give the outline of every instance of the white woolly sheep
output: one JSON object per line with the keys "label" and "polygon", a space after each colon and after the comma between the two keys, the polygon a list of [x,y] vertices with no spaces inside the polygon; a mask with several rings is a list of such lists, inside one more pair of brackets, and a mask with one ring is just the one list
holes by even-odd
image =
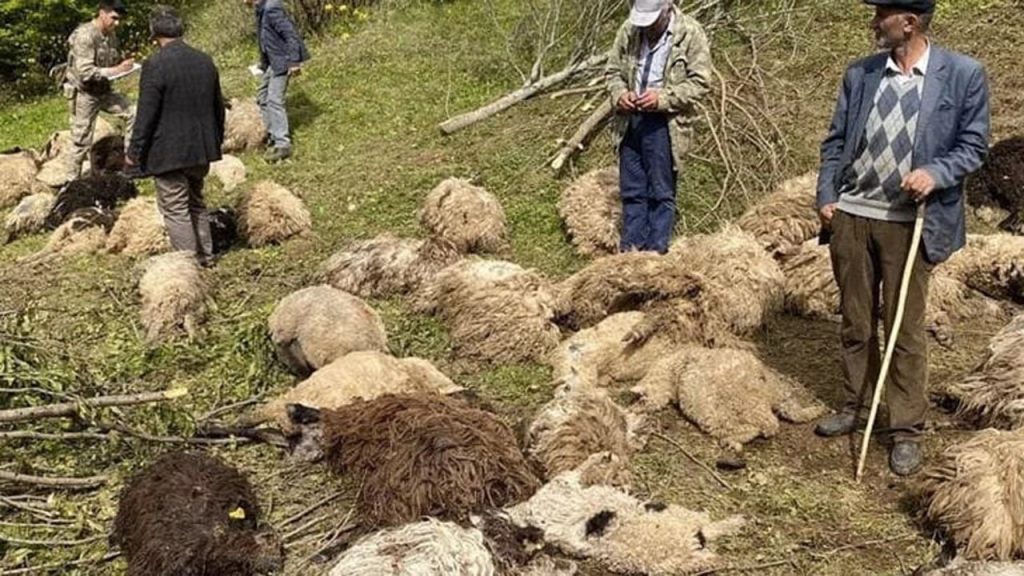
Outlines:
{"label": "white woolly sheep", "polygon": [[93,254],[103,249],[107,238],[108,231],[114,222],[114,216],[110,211],[98,208],[88,208],[77,210],[71,213],[65,222],[52,232],[45,247],[37,253],[24,257],[18,261],[33,264],[38,264],[57,257],[81,254]]}
{"label": "white woolly sheep", "polygon": [[774,191],[751,207],[736,221],[736,225],[755,236],[760,244],[774,257],[783,256],[788,250],[798,247],[804,242],[817,235],[820,227],[816,206],[816,186],[818,175],[816,171],[784,181]]}
{"label": "white woolly sheep", "polygon": [[210,175],[214,176],[220,181],[225,192],[231,192],[240,184],[245,182],[247,173],[246,167],[240,159],[226,153],[219,161],[210,164]]}
{"label": "white woolly sheep", "polygon": [[[42,164],[35,179],[52,188],[58,188],[67,183],[71,161],[72,143],[70,131],[66,130],[54,133],[44,147],[39,159]],[[96,117],[93,133],[93,142],[98,142],[117,133],[113,126],[102,117]],[[87,172],[88,165],[83,166],[83,173]]]}
{"label": "white woolly sheep", "polygon": [[1024,442],[1024,431],[1007,432],[990,429],[976,433],[966,441],[946,449],[939,460],[925,470],[920,488],[927,519],[942,528],[962,552],[965,558],[973,560],[1006,560],[1024,558]]}
{"label": "white woolly sheep", "polygon": [[277,348],[278,357],[296,374],[307,376],[314,371],[351,352],[364,350],[387,351],[387,337],[383,322],[375,310],[358,298],[340,290],[324,285],[302,289],[287,296],[278,303],[269,319],[269,330],[271,338]]}
{"label": "white woolly sheep", "polygon": [[1024,237],[1001,234],[991,235],[969,235],[966,247],[952,256],[947,262],[942,265],[946,273],[990,297],[1001,300],[1024,302],[1024,246]]}
{"label": "white woolly sheep", "polygon": [[593,257],[617,253],[620,242],[620,230],[622,209],[619,188],[619,173],[617,168],[609,167],[591,171],[572,182],[562,193],[558,205],[558,213],[573,244],[580,255],[586,257]]}
{"label": "white woolly sheep", "polygon": [[737,451],[742,450],[742,445],[758,437],[772,437],[780,427],[777,416],[795,423],[807,422],[822,415],[827,409],[798,383],[766,366],[753,354],[747,350],[711,349],[694,346],[687,346],[656,364],[632,391],[643,396],[646,409],[657,409],[675,402],[686,417],[704,431],[719,440],[725,447]]}
{"label": "white woolly sheep", "polygon": [[141,319],[146,331],[146,343],[153,344],[183,332],[193,339],[197,336],[200,323],[205,319],[208,294],[208,286],[203,277],[201,269],[191,252],[179,251],[152,257],[143,265],[144,272],[139,283],[139,288],[142,300]]}
{"label": "white woolly sheep", "polygon": [[958,415],[981,426],[1013,429],[1024,426],[1024,313],[1017,316],[991,339],[985,359],[973,372],[946,386],[946,392],[959,401]]}
{"label": "white woolly sheep", "polygon": [[473,185],[468,180],[449,178],[441,183],[427,195],[420,212],[420,223],[433,234],[450,242],[462,253],[475,252],[497,252],[506,246],[506,217],[503,209],[497,198],[482,188]]}
{"label": "white woolly sheep", "polygon": [[28,152],[19,152],[0,155],[0,209],[6,209],[16,205],[22,198],[31,194],[36,187],[35,180],[38,168],[32,154]]}
{"label": "white woolly sheep", "polygon": [[226,114],[224,139],[222,145],[222,151],[226,153],[236,153],[259,149],[263,144],[267,133],[258,104],[252,98],[243,100],[239,99],[232,99]]}
{"label": "white woolly sheep", "polygon": [[453,523],[427,518],[422,521],[380,531],[362,538],[345,551],[330,572],[330,576],[370,575],[377,576],[491,576],[495,574],[495,567],[481,532],[472,528],[463,528]]}
{"label": "white woolly sheep", "polygon": [[321,268],[325,281],[335,287],[365,298],[385,297],[415,292],[441,269],[459,260],[461,256],[451,243],[439,238],[421,239],[398,238],[389,234],[384,234],[372,239],[354,242],[331,256]]}
{"label": "white woolly sheep", "polygon": [[162,216],[157,206],[156,199],[149,197],[138,197],[128,201],[122,209],[106,243],[106,252],[137,256],[150,256],[170,251],[171,247]]}
{"label": "white woolly sheep", "polygon": [[493,362],[541,361],[559,343],[560,333],[552,321],[560,304],[547,280],[537,273],[507,262],[482,260],[463,260],[440,271],[421,293],[417,305],[423,311],[437,314],[447,326],[457,354],[462,357]]}
{"label": "white woolly sheep", "polygon": [[316,371],[308,378],[261,408],[257,421],[273,421],[279,429],[288,434],[294,431],[287,413],[287,404],[297,404],[318,409],[338,409],[360,399],[368,401],[387,394],[409,394],[421,392],[426,393],[451,394],[463,390],[426,360],[414,357],[399,359],[378,351],[361,351],[347,354]]}
{"label": "white woolly sheep", "polygon": [[[4,226],[6,234],[5,243],[10,242],[21,236],[35,233],[44,229],[46,218],[54,204],[55,196],[49,192],[39,192],[23,198],[13,210],[6,217]],[[0,170],[4,169],[0,163]]]}
{"label": "white woolly sheep", "polygon": [[302,200],[283,187],[272,182],[264,181],[256,184],[243,198],[238,208],[239,228],[240,234],[253,248],[281,242],[294,236],[309,232],[312,228],[311,217]]}

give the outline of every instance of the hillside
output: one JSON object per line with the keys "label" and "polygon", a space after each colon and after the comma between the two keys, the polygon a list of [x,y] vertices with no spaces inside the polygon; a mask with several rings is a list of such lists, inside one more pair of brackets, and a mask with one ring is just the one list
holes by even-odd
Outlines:
{"label": "hillside", "polygon": [[[473,178],[502,201],[510,224],[510,246],[500,257],[560,280],[585,265],[566,240],[554,204],[573,175],[615,162],[606,132],[596,137],[568,175],[554,175],[545,164],[585,115],[586,96],[538,97],[464,131],[443,138],[435,126],[449,116],[483,105],[520,85],[505,36],[533,4],[516,0],[410,1],[369,12],[367,19],[353,19],[309,43],[314,58],[288,92],[297,157],[272,167],[255,154],[243,155],[251,183],[269,178],[300,194],[312,213],[314,234],[275,247],[232,250],[211,273],[215,304],[202,339],[148,348],[140,338],[136,259],[104,254],[56,261],[41,268],[25,268],[16,261],[46,244],[42,234],[0,247],[0,410],[62,398],[189,388],[189,397],[172,403],[103,412],[101,416],[155,436],[189,436],[208,412],[285,389],[296,381],[276,359],[266,335],[267,319],[277,300],[313,281],[319,264],[348,241],[390,232],[400,236],[422,236],[416,214],[423,197],[448,176]],[[726,477],[733,488],[724,490],[669,443],[653,438],[633,463],[638,494],[723,516],[741,513],[750,520],[742,535],[717,546],[732,567],[774,564],[752,573],[836,575],[905,574],[935,558],[941,548],[915,523],[907,497],[908,484],[887,474],[884,448],[874,445],[863,485],[852,482],[850,444],[819,441],[808,426],[784,425],[776,438],[747,447],[747,468]],[[773,167],[736,132],[734,157],[747,181],[722,188],[724,170],[706,124],[679,188],[680,233],[713,230],[783,179],[813,170],[843,68],[849,60],[870,51],[869,9],[848,0],[801,0],[780,16],[772,12],[789,1],[734,2],[737,25],[714,35],[715,59],[729,93],[752,105],[776,155]],[[110,475],[111,482],[97,491],[59,493],[51,499],[7,500],[18,488],[0,485],[0,574],[44,573],[50,564],[82,560],[54,573],[98,576],[124,573],[123,560],[102,560],[122,481],[171,446],[118,434],[102,441],[10,440],[0,441],[0,470],[17,469],[64,476]],[[355,502],[357,481],[332,477],[323,467],[290,462],[271,446],[220,444],[208,449],[249,473],[273,524],[293,534],[285,574],[324,574],[329,565],[306,561],[317,549],[317,535],[343,521]],[[455,360],[445,327],[398,298],[370,302],[384,318],[393,355],[427,357],[460,384],[474,390],[514,428],[551,397],[550,369],[536,364],[488,366]],[[1019,73],[1024,17],[1015,0],[947,0],[936,21],[935,39],[985,62],[993,91],[994,140],[1018,133],[1024,107],[1024,80]],[[840,376],[835,324],[782,318],[757,339],[758,353],[767,363],[802,382],[828,401],[835,400]],[[215,55],[228,97],[250,97],[257,86],[245,68],[256,58],[253,42],[244,34],[250,18],[234,0],[213,0],[194,17],[193,42]],[[66,123],[65,101],[53,96],[0,107],[0,149],[40,146]],[[954,349],[932,347],[933,384],[971,369],[998,325],[957,325]],[[709,464],[722,449],[673,411],[661,412],[660,431]],[[964,434],[952,426],[928,433],[930,456]],[[14,506],[25,501],[69,522],[40,530],[37,516]],[[212,206],[229,203],[236,196],[211,183],[206,201]],[[38,423],[34,431],[76,431],[77,422]],[[299,521],[294,515],[335,491],[338,496]],[[584,566],[583,574],[603,574],[598,566]]]}

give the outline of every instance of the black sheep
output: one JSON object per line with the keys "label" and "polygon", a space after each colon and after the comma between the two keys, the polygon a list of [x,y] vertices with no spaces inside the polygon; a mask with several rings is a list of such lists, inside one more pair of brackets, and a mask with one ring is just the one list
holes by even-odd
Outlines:
{"label": "black sheep", "polygon": [[54,229],[64,222],[73,211],[82,208],[96,207],[112,211],[118,203],[138,196],[138,191],[134,183],[119,174],[94,174],[89,176],[69,182],[59,191],[53,207],[47,216],[45,224],[48,229]]}
{"label": "black sheep", "polygon": [[94,142],[89,152],[90,169],[93,174],[108,173],[113,173],[122,171],[125,166],[125,155],[124,151],[125,145],[124,138],[119,135],[109,135]]}
{"label": "black sheep", "polygon": [[976,174],[969,178],[967,186],[968,201],[973,206],[999,207],[1011,214],[998,225],[1001,228],[1015,234],[1024,234],[1024,168],[1024,136],[1018,136],[1000,141],[991,148],[985,164]]}
{"label": "black sheep", "polygon": [[281,541],[271,530],[260,525],[260,509],[251,485],[241,473],[216,459],[199,453],[174,452],[165,455],[132,479],[122,492],[110,544],[119,545],[128,562],[127,576],[247,576],[272,573],[282,570],[284,553]]}
{"label": "black sheep", "polygon": [[227,251],[234,245],[238,238],[237,223],[237,216],[234,210],[228,207],[223,207],[208,211],[214,254],[221,254]]}

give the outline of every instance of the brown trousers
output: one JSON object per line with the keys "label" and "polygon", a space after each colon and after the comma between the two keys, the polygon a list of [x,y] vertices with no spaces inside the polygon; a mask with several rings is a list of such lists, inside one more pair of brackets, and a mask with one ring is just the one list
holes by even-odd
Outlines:
{"label": "brown trousers", "polygon": [[[881,365],[880,341],[878,331],[880,310],[887,338],[893,324],[903,272],[912,238],[914,224],[870,219],[844,213],[837,210],[833,219],[830,249],[834,274],[841,293],[841,358],[844,374],[844,410],[867,417]],[[906,299],[904,315],[896,343],[885,390],[890,419],[889,428],[895,438],[916,436],[923,426],[928,403],[926,398],[928,358],[925,316],[929,279],[932,266],[925,261],[923,247],[917,252]]]}
{"label": "brown trousers", "polygon": [[176,250],[192,251],[200,261],[212,256],[213,250],[208,214],[202,196],[205,178],[209,170],[208,164],[157,175],[154,177],[159,210],[164,217],[164,221],[172,247]]}

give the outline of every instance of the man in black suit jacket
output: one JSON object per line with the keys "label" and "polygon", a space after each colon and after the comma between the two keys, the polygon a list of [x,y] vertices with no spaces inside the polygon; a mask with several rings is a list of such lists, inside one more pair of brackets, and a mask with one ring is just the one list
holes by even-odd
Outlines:
{"label": "man in black suit jacket", "polygon": [[156,6],[149,21],[152,35],[161,49],[142,65],[136,123],[127,155],[127,163],[137,165],[144,174],[154,175],[159,205],[173,249],[192,251],[203,265],[212,264],[213,251],[209,222],[202,195],[204,181],[210,163],[221,159],[221,146],[224,133],[225,111],[218,70],[209,56],[187,45],[181,38],[184,31],[183,22],[174,9],[166,6]]}

